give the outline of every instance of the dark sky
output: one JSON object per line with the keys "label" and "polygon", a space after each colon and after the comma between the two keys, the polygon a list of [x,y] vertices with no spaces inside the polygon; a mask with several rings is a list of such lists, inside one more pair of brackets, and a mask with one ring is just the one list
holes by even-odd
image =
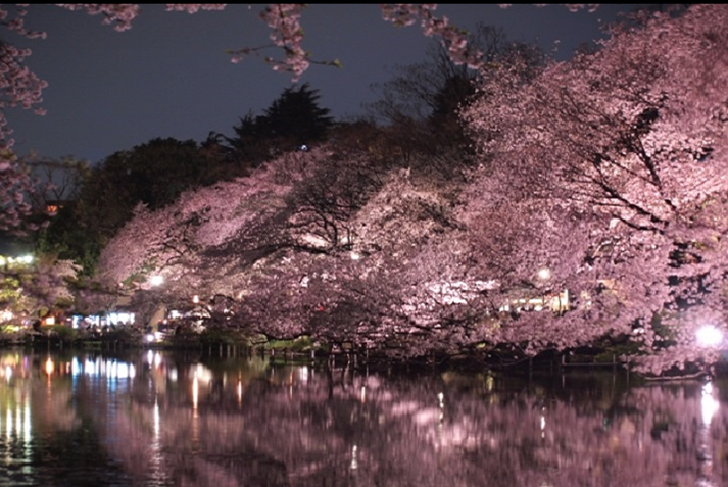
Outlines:
{"label": "dark sky", "polygon": [[[225,11],[165,12],[163,4],[143,5],[141,14],[135,19],[131,30],[121,33],[101,24],[101,17],[44,4],[29,6],[28,27],[47,32],[48,38],[23,43],[34,50],[27,63],[49,86],[44,93],[45,116],[34,115],[30,111],[12,110],[7,112],[18,152],[24,154],[32,150],[45,157],[73,156],[95,162],[119,150],[129,149],[158,136],[203,141],[211,130],[232,136],[232,127],[249,111],[259,114],[291,84],[291,74],[275,72],[259,58],[251,57],[238,64],[231,63],[225,49],[268,44],[269,29],[256,15],[263,5],[230,5]],[[377,100],[371,85],[388,81],[395,66],[422,61],[432,40],[423,36],[418,26],[398,29],[383,20],[377,4],[331,5],[308,4],[300,20],[306,35],[303,46],[318,60],[341,59],[343,68],[312,65],[299,81],[319,90],[321,107],[329,108],[338,121],[364,113],[363,104]],[[436,13],[448,16],[453,24],[472,31],[478,21],[502,29],[510,41],[539,41],[548,50],[559,40],[558,58],[564,59],[581,43],[600,37],[600,24],[614,20],[618,12],[634,9],[638,4],[602,5],[595,11],[572,12],[562,5],[516,5],[503,9],[494,4],[441,4]]]}

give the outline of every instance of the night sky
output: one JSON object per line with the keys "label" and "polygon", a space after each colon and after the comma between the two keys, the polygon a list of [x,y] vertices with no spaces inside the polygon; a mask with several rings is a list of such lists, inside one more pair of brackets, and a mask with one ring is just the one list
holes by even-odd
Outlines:
{"label": "night sky", "polygon": [[[144,5],[131,30],[121,33],[101,24],[101,17],[44,4],[29,6],[28,27],[48,33],[47,40],[7,40],[34,49],[26,63],[50,85],[44,92],[45,117],[28,111],[10,110],[7,114],[19,154],[33,151],[44,157],[72,156],[95,162],[119,150],[126,150],[160,136],[203,141],[211,131],[232,135],[232,127],[249,111],[259,114],[291,84],[291,74],[275,72],[259,58],[251,57],[238,64],[231,63],[225,49],[268,44],[269,29],[256,15],[264,5],[233,5],[222,11],[166,12],[162,4]],[[377,4],[333,5],[310,4],[300,19],[305,32],[304,46],[315,60],[341,60],[343,68],[313,65],[299,81],[319,91],[321,107],[329,108],[338,121],[364,114],[363,104],[377,100],[371,85],[388,81],[395,66],[422,61],[432,40],[423,36],[418,26],[398,29],[383,20]],[[616,19],[617,12],[634,9],[638,4],[602,5],[594,12],[571,12],[564,6],[515,5],[504,10],[493,4],[442,4],[436,13],[448,16],[453,24],[472,31],[478,21],[503,29],[509,41],[537,41],[548,50],[559,40],[557,58],[566,59],[580,43],[600,37],[599,25]]]}

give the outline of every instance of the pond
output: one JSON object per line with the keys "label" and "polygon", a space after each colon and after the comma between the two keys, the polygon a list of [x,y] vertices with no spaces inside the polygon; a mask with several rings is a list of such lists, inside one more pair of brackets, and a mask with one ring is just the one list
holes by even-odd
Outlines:
{"label": "pond", "polygon": [[719,381],[645,382],[622,371],[607,369],[565,369],[546,374],[515,370],[511,373],[436,371],[371,371],[362,363],[293,363],[268,357],[214,356],[142,350],[120,353],[60,350],[36,351],[7,349],[0,352],[0,486],[398,486],[584,487],[589,486],[728,486],[728,384]]}

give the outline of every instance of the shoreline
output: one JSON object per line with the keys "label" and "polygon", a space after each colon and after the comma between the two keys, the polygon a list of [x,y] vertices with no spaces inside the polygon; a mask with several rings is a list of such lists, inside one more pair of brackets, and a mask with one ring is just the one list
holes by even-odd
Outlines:
{"label": "shoreline", "polygon": [[0,337],[0,348],[30,348],[34,350],[59,350],[110,353],[121,353],[127,351],[156,350],[174,353],[195,353],[205,357],[233,358],[238,357],[266,357],[274,363],[326,363],[329,368],[354,367],[382,371],[402,370],[407,371],[448,371],[491,372],[521,374],[545,373],[554,374],[577,370],[610,370],[625,373],[653,381],[692,380],[728,375],[728,365],[724,362],[717,367],[708,371],[697,368],[655,376],[649,376],[633,372],[629,364],[619,360],[616,354],[578,353],[571,351],[547,351],[534,356],[515,356],[511,350],[490,350],[486,353],[469,351],[452,354],[431,354],[420,356],[398,356],[385,349],[363,349],[350,346],[327,347],[309,339],[302,342],[298,340],[243,340],[236,336],[224,336],[206,337],[202,335],[171,336],[158,341],[148,342],[139,334],[120,336],[114,333],[96,337],[62,336],[49,333],[34,332],[13,339],[7,336]]}

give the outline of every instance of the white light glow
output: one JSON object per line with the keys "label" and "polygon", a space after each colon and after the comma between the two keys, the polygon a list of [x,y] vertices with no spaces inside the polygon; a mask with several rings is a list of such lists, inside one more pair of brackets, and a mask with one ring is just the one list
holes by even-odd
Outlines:
{"label": "white light glow", "polygon": [[721,331],[717,328],[713,326],[703,326],[697,330],[696,335],[696,341],[699,346],[708,347],[714,347],[718,345],[722,342],[723,336]]}
{"label": "white light glow", "polygon": [[158,286],[162,284],[163,282],[163,277],[159,275],[155,275],[151,277],[149,283],[153,286]]}
{"label": "white light glow", "polygon": [[703,386],[701,396],[701,413],[703,424],[709,426],[715,414],[719,408],[719,403],[713,395],[713,390],[712,383],[708,382]]}
{"label": "white light glow", "polygon": [[193,410],[197,410],[198,405],[199,391],[199,383],[197,375],[193,376],[192,390]]}

